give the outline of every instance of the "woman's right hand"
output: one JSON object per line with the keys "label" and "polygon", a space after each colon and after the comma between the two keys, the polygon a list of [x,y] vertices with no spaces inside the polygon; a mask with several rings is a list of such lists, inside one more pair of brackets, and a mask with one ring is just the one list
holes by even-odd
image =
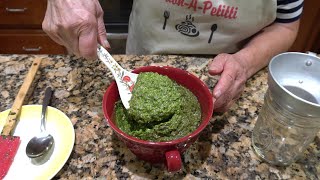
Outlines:
{"label": "woman's right hand", "polygon": [[98,0],[48,0],[47,8],[45,16],[42,25],[43,30],[49,35],[49,37],[59,44],[65,46],[69,51],[77,56],[86,58],[87,59],[93,59],[97,58],[97,44],[99,43],[106,48],[111,48],[107,40],[106,31],[104,24],[103,17],[103,11],[100,5]]}

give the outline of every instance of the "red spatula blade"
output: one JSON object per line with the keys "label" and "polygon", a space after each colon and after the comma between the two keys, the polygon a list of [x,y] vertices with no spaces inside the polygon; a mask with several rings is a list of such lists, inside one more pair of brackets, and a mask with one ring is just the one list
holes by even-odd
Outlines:
{"label": "red spatula blade", "polygon": [[9,170],[10,167],[18,150],[20,143],[20,138],[15,136],[0,136],[0,180],[4,178]]}

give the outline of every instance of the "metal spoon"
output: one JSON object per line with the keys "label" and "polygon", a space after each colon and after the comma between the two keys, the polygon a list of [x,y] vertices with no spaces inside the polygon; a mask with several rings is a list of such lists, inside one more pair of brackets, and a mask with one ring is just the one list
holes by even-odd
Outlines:
{"label": "metal spoon", "polygon": [[35,158],[41,156],[50,150],[50,149],[54,143],[54,140],[52,136],[46,132],[46,128],[45,124],[46,118],[45,119],[46,114],[46,110],[49,103],[52,95],[52,91],[51,87],[48,87],[45,92],[45,95],[42,106],[41,123],[40,130],[41,130],[40,134],[39,134],[31,139],[28,143],[26,147],[26,152],[27,156],[31,158]]}

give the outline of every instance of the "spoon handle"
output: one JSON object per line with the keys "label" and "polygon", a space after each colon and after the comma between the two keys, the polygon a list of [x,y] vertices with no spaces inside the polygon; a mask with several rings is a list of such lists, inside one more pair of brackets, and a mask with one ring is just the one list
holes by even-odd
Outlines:
{"label": "spoon handle", "polygon": [[98,45],[97,52],[97,54],[99,58],[108,68],[111,72],[115,78],[117,80],[121,79],[122,76],[124,72],[124,70],[109,53],[107,50],[100,45]]}
{"label": "spoon handle", "polygon": [[126,109],[130,108],[129,104],[130,98],[131,100],[132,92],[133,88],[138,76],[138,74],[129,72],[121,67],[108,52],[107,50],[100,45],[98,45],[97,51],[98,59],[102,61],[107,67],[111,72],[117,84],[121,100]]}
{"label": "spoon handle", "polygon": [[41,128],[40,126],[41,132],[42,132],[46,130],[46,128],[45,124],[46,118],[45,118],[47,106],[49,105],[52,94],[52,90],[51,87],[48,87],[45,92],[45,94],[42,106],[41,121]]}

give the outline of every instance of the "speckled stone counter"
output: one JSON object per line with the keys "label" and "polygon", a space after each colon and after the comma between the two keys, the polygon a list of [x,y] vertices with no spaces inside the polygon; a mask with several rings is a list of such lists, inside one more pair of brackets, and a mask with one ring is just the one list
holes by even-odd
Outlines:
{"label": "speckled stone counter", "polygon": [[[287,167],[275,167],[264,162],[256,156],[251,146],[251,134],[261,108],[263,104],[263,98],[267,88],[267,73],[265,69],[259,72],[247,82],[245,90],[240,98],[229,111],[223,114],[215,114],[207,127],[202,133],[199,138],[182,156],[184,165],[182,171],[175,173],[168,173],[163,165],[152,165],[138,159],[127,149],[123,143],[116,138],[112,130],[105,121],[102,110],[102,96],[113,78],[109,70],[99,61],[88,61],[71,56],[42,56],[44,60],[37,76],[37,85],[33,88],[33,93],[25,104],[41,104],[45,87],[50,86],[55,89],[54,98],[51,105],[63,111],[71,120],[74,125],[76,139],[73,150],[68,161],[54,179],[320,179],[320,140],[318,135],[299,161]],[[212,91],[218,77],[209,76],[207,72],[207,64],[210,59],[205,57],[159,56],[132,56],[118,55],[113,57],[125,68],[131,70],[137,67],[149,65],[168,65],[188,70],[203,80]],[[0,60],[0,98],[0,111],[10,108],[16,95],[35,56],[29,55],[1,55]]]}

